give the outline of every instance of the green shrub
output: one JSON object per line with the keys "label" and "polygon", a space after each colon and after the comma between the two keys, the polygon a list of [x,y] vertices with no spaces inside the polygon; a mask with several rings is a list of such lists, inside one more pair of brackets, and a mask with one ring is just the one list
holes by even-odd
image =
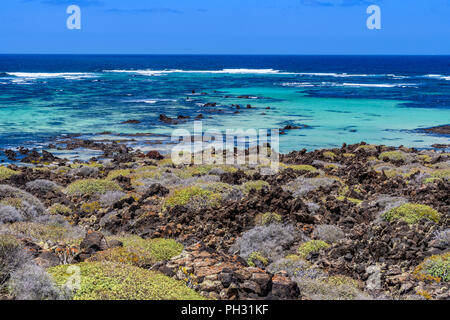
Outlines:
{"label": "green shrub", "polygon": [[34,239],[39,242],[45,242],[50,241],[54,243],[75,244],[79,244],[84,236],[83,232],[74,227],[67,226],[63,226],[59,224],[53,223],[48,223],[46,224],[34,222],[17,222],[8,226],[8,229],[14,233],[25,237]]}
{"label": "green shrub", "polygon": [[333,152],[329,151],[325,151],[327,152],[323,152],[323,156],[326,158],[333,160],[338,156]]}
{"label": "green shrub", "polygon": [[450,282],[450,252],[438,255],[434,255],[426,259],[415,269],[414,273],[419,279],[424,280],[433,280],[439,282],[441,281],[446,282]]}
{"label": "green shrub", "polygon": [[13,272],[15,270],[27,262],[28,258],[20,242],[13,236],[4,234],[0,234],[0,292],[2,287],[6,282],[9,278]]}
{"label": "green shrub", "polygon": [[351,278],[347,276],[341,275],[335,275],[327,278],[327,282],[332,285],[336,286],[340,286],[345,285],[356,288],[360,287],[361,285],[358,281]]}
{"label": "green shrub", "polygon": [[357,205],[363,202],[362,200],[354,198],[342,196],[337,196],[336,199],[340,201],[344,201],[346,200]]}
{"label": "green shrub", "polygon": [[349,278],[341,276],[333,276],[329,278],[310,278],[304,277],[296,280],[300,290],[305,297],[312,300],[366,300],[371,298],[367,295],[356,286],[357,282]]}
{"label": "green shrub", "polygon": [[351,158],[357,156],[355,154],[351,153],[345,153],[342,155],[346,158]]}
{"label": "green shrub", "polygon": [[131,175],[132,173],[133,172],[129,169],[119,169],[117,170],[113,170],[109,172],[107,177],[106,180],[110,180],[110,181],[115,179],[116,178],[120,176],[127,177]]}
{"label": "green shrub", "polygon": [[47,210],[49,214],[54,215],[62,215],[66,216],[71,214],[72,213],[72,209],[62,204],[58,203],[57,203],[55,204],[54,204],[50,207]]}
{"label": "green shrub", "polygon": [[74,163],[69,166],[74,169],[85,167],[87,167],[101,169],[103,168],[103,164],[96,162],[92,162],[88,163]]}
{"label": "green shrub", "polygon": [[407,154],[403,152],[399,151],[386,151],[388,152],[384,152],[379,155],[379,159],[382,160],[387,159],[391,161],[398,161],[403,160],[403,161],[407,159]]}
{"label": "green shrub", "polygon": [[311,253],[317,252],[322,249],[330,247],[328,246],[330,245],[321,240],[310,240],[300,245],[298,249],[298,253],[300,257],[305,258]]}
{"label": "green shrub", "polygon": [[178,205],[187,206],[194,208],[197,208],[207,206],[217,206],[220,202],[220,194],[214,192],[209,190],[206,190],[197,186],[193,186],[175,190],[169,197],[167,197],[164,202],[163,207],[165,209]]}
{"label": "green shrub", "polygon": [[18,188],[12,187],[8,185],[0,185],[0,204],[4,206],[8,206],[16,209],[19,213],[21,217],[15,221],[27,220],[31,220],[45,213],[45,208],[39,199],[28,193]]}
{"label": "green shrub", "polygon": [[97,179],[86,179],[82,180],[79,180],[72,183],[68,186],[66,190],[67,194],[80,196],[84,195],[88,195],[90,196],[98,194],[103,194],[109,191],[121,191],[120,186],[116,183],[112,181]]}
{"label": "green shrub", "polygon": [[93,201],[95,202],[86,202],[81,205],[81,208],[82,212],[89,214],[93,214],[100,210],[101,208],[101,206],[99,202],[97,201]]}
{"label": "green shrub", "polygon": [[13,272],[8,283],[8,290],[16,300],[64,300],[69,298],[69,295],[65,295],[65,291],[58,288],[49,274],[45,270],[45,269],[32,262],[30,262],[23,265]]}
{"label": "green shrub", "polygon": [[252,252],[247,260],[247,264],[251,267],[255,267],[258,265],[262,264],[263,266],[267,266],[269,262],[268,263],[268,259],[263,256],[260,252],[254,251],[256,252]]}
{"label": "green shrub", "polygon": [[281,167],[283,167],[287,169],[289,168],[295,171],[302,171],[313,172],[317,171],[317,168],[313,167],[315,166],[307,165],[287,165],[281,164]]}
{"label": "green shrub", "polygon": [[[80,289],[75,291],[73,295],[73,300],[200,300],[204,298],[194,291],[186,286],[183,282],[177,281],[158,272],[148,270],[130,265],[108,262],[85,262],[74,265],[80,268],[81,276],[81,282]],[[61,265],[48,270],[59,286],[63,286],[67,281],[71,275],[67,273],[68,265]]]}
{"label": "green shrub", "polygon": [[439,222],[440,218],[440,214],[434,209],[426,205],[409,203],[406,203],[401,205],[383,213],[383,218],[390,222],[398,219],[406,222],[409,224],[414,224],[418,222],[422,219],[427,219],[435,222]]}
{"label": "green shrub", "polygon": [[172,239],[164,239],[160,238],[156,239],[143,239],[137,236],[129,236],[125,237],[112,237],[107,239],[113,239],[121,241],[123,243],[123,247],[110,249],[95,255],[92,260],[95,261],[108,261],[126,263],[141,267],[149,266],[157,262],[169,260],[181,253],[183,249],[183,245]]}
{"label": "green shrub", "polygon": [[265,181],[261,180],[258,180],[254,181],[249,181],[243,184],[242,187],[244,193],[248,193],[253,189],[257,191],[258,191],[265,187],[269,187],[271,185]]}
{"label": "green shrub", "polygon": [[189,178],[195,176],[202,176],[208,174],[212,169],[216,167],[217,166],[210,164],[212,165],[204,165],[192,166],[186,167],[176,173],[179,177],[184,179]]}
{"label": "green shrub", "polygon": [[438,169],[440,170],[435,170],[431,172],[431,176],[433,177],[429,178],[433,180],[433,181],[437,179],[445,179],[450,180],[450,169]]}
{"label": "green shrub", "polygon": [[268,213],[261,214],[256,217],[256,224],[261,225],[265,225],[273,223],[278,223],[282,221],[282,219],[281,215],[278,214],[273,212],[266,212]]}
{"label": "green shrub", "polygon": [[145,255],[141,256],[136,250],[131,250],[127,248],[121,247],[115,247],[102,251],[98,252],[87,260],[89,262],[95,262],[106,261],[125,264],[133,265],[139,267],[146,267],[150,264]]}
{"label": "green shrub", "polygon": [[20,173],[18,172],[13,170],[5,167],[4,166],[0,166],[0,180],[3,180],[8,179],[12,176]]}
{"label": "green shrub", "polygon": [[357,148],[356,149],[355,151],[357,151],[361,150],[367,152],[376,152],[377,150],[377,149],[375,145],[370,145],[370,144],[368,145],[361,145]]}

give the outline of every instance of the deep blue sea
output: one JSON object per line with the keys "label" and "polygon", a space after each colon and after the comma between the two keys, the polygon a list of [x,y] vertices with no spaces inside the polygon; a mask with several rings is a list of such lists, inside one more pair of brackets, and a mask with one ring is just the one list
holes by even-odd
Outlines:
{"label": "deep blue sea", "polygon": [[[80,134],[91,139],[117,139],[118,134],[152,133],[169,134],[176,128],[192,129],[193,121],[175,125],[168,125],[159,121],[159,115],[164,114],[170,117],[203,115],[203,129],[268,128],[281,128],[289,124],[309,126],[305,129],[291,130],[280,136],[280,151],[285,152],[305,148],[309,150],[339,146],[343,143],[353,143],[364,141],[370,143],[428,148],[435,143],[450,144],[450,137],[426,134],[417,129],[450,123],[450,56],[258,56],[144,55],[0,55],[0,148],[12,148],[22,145],[40,147],[54,139],[69,134]],[[134,138],[141,149],[168,148],[163,144],[153,144],[144,137]],[[138,124],[121,124],[128,120],[140,120]],[[215,107],[205,107],[205,103],[216,103]],[[242,106],[238,111],[234,105]]]}

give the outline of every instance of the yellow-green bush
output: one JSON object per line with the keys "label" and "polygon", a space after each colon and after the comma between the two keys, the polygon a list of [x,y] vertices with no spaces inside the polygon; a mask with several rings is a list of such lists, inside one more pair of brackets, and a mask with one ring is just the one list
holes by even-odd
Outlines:
{"label": "yellow-green bush", "polygon": [[216,166],[211,164],[212,165],[199,165],[186,167],[176,173],[179,177],[184,179],[187,178],[195,176],[202,176],[207,174]]}
{"label": "yellow-green bush", "polygon": [[418,157],[417,158],[423,162],[425,163],[429,163],[432,162],[432,158],[428,155],[424,154],[422,155],[418,155]]}
{"label": "yellow-green bush", "polygon": [[116,169],[118,170],[113,170],[108,173],[107,180],[113,180],[118,177],[120,176],[127,177],[131,175],[132,174],[132,170],[128,169]]}
{"label": "yellow-green bush", "polygon": [[115,262],[129,263],[138,266],[147,266],[162,261],[169,260],[173,257],[179,255],[183,249],[183,245],[172,239],[165,239],[161,238],[155,239],[143,239],[137,236],[128,236],[124,237],[112,237],[107,239],[109,240],[114,239],[123,242],[123,248],[114,248],[100,253],[94,257],[94,260],[99,261],[103,260]]}
{"label": "yellow-green bush", "polygon": [[[186,286],[183,282],[177,281],[158,272],[148,270],[130,265],[102,261],[104,262],[85,262],[74,265],[80,268],[81,276],[81,282],[80,289],[74,292],[73,297],[74,300],[200,300],[204,298],[194,291]],[[60,286],[64,285],[72,274],[68,273],[68,264],[47,269],[53,277],[56,283]]]}
{"label": "yellow-green bush", "polygon": [[323,156],[326,158],[333,160],[338,156],[333,152],[329,151],[325,151],[327,152],[323,152]]}
{"label": "yellow-green bush", "polygon": [[15,175],[20,173],[16,171],[5,167],[4,166],[0,166],[0,180],[2,180],[9,179],[11,176]]}
{"label": "yellow-green bush", "polygon": [[138,251],[132,250],[128,248],[122,247],[115,247],[102,251],[98,252],[90,257],[87,261],[90,262],[102,261],[106,261],[127,264],[133,265],[139,267],[146,267],[150,264],[146,256],[142,256]]}
{"label": "yellow-green bush", "polygon": [[84,179],[82,180],[78,180],[72,183],[68,186],[66,190],[67,194],[72,195],[79,195],[77,196],[88,195],[103,194],[109,191],[121,191],[121,187],[116,183],[112,181],[97,179]]}
{"label": "yellow-green bush", "polygon": [[345,153],[342,155],[346,158],[351,158],[357,156],[355,154],[351,153]]}
{"label": "yellow-green bush", "polygon": [[263,256],[260,252],[259,252],[256,251],[251,253],[247,260],[247,264],[251,267],[255,267],[257,261],[264,265],[265,266],[267,266],[269,262],[268,263],[268,259]]}
{"label": "yellow-green bush", "polygon": [[50,207],[47,209],[49,214],[54,215],[69,215],[72,213],[72,209],[62,204],[58,203],[57,203],[55,204],[54,204]]}
{"label": "yellow-green bush", "polygon": [[255,181],[249,181],[245,183],[242,185],[242,189],[244,193],[248,193],[253,189],[257,191],[261,190],[263,187],[267,187],[271,186],[265,181],[261,180],[257,180]]}
{"label": "yellow-green bush", "polygon": [[442,254],[438,255],[434,255],[430,257],[425,259],[414,271],[415,276],[422,280],[430,280],[438,282],[450,282],[450,252]]}
{"label": "yellow-green bush", "polygon": [[75,169],[83,167],[88,167],[101,169],[103,168],[103,164],[96,162],[92,162],[88,163],[74,163],[69,166],[73,169]]}
{"label": "yellow-green bush", "polygon": [[408,155],[403,152],[399,151],[388,151],[380,154],[379,157],[380,160],[389,159],[387,160],[393,161],[406,160]]}
{"label": "yellow-green bush", "polygon": [[338,286],[345,285],[352,287],[357,288],[361,286],[361,283],[347,276],[341,275],[335,275],[327,278],[327,282],[332,285]]}
{"label": "yellow-green bush", "polygon": [[311,253],[317,252],[322,249],[330,247],[328,246],[330,245],[321,240],[310,240],[300,245],[298,249],[298,253],[300,257],[305,258]]}
{"label": "yellow-green bush", "polygon": [[257,215],[256,218],[256,224],[261,225],[266,225],[272,223],[278,223],[282,221],[282,219],[281,215],[278,214],[273,212],[268,212],[266,213]]}
{"label": "yellow-green bush", "polygon": [[20,198],[16,198],[8,197],[1,200],[0,199],[0,204],[12,207],[16,209],[22,209],[23,205],[22,201]]}
{"label": "yellow-green bush", "polygon": [[425,183],[434,182],[435,180],[442,179],[449,179],[450,181],[450,169],[439,169],[431,172],[431,175],[432,177],[425,180]]}
{"label": "yellow-green bush", "polygon": [[406,203],[383,213],[383,218],[390,222],[396,220],[401,220],[406,222],[409,224],[413,224],[418,222],[424,218],[435,222],[439,222],[440,218],[439,212],[429,206],[420,204]]}
{"label": "yellow-green bush", "polygon": [[280,167],[287,169],[289,169],[289,168],[295,171],[302,171],[313,172],[318,171],[316,170],[318,169],[311,165],[301,165],[303,164],[297,165],[290,165],[280,164]]}
{"label": "yellow-green bush", "polygon": [[199,206],[215,206],[219,205],[220,201],[220,194],[214,192],[209,190],[206,190],[197,186],[192,186],[184,188],[175,190],[172,194],[167,197],[164,202],[163,207],[165,209],[179,205],[184,205],[182,206],[191,205],[196,207]]}
{"label": "yellow-green bush", "polygon": [[364,300],[370,298],[356,286],[356,282],[349,278],[342,276],[334,276],[327,278],[312,278],[314,279],[304,278],[298,282],[299,288],[304,296],[312,300]]}
{"label": "yellow-green bush", "polygon": [[82,212],[89,214],[91,214],[95,213],[101,209],[101,206],[99,202],[95,201],[93,202],[86,202],[81,205],[81,208]]}
{"label": "yellow-green bush", "polygon": [[45,242],[50,241],[54,243],[75,244],[79,244],[83,237],[83,233],[69,227],[66,227],[59,224],[45,224],[34,222],[17,222],[8,226],[8,229],[12,232],[16,234],[20,234],[26,237],[35,239],[40,242]]}
{"label": "yellow-green bush", "polygon": [[337,196],[336,199],[340,201],[344,201],[346,200],[357,205],[363,202],[362,201],[362,200],[354,198],[342,196]]}
{"label": "yellow-green bush", "polygon": [[355,149],[357,150],[354,151],[364,150],[362,151],[371,152],[376,152],[377,150],[376,146],[374,145],[370,145],[370,144],[368,145],[362,145]]}

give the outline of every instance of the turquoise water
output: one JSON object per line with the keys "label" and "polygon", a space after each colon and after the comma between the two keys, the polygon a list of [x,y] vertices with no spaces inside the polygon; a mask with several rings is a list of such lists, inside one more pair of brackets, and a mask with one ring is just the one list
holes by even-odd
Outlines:
{"label": "turquoise water", "polygon": [[[177,125],[167,125],[158,120],[160,113],[175,117],[180,114],[194,117],[200,113],[204,115],[203,128],[232,129],[282,128],[288,124],[309,126],[304,129],[289,130],[280,136],[280,151],[285,152],[305,148],[309,150],[365,141],[371,143],[426,148],[436,143],[449,144],[449,137],[421,133],[418,129],[450,123],[450,57],[331,57],[327,59],[315,57],[231,56],[0,56],[0,148],[12,148],[23,144],[40,146],[66,134],[82,134],[89,138],[104,139],[108,138],[117,139],[117,134],[154,133],[170,135],[175,128],[193,129],[193,120]],[[150,143],[157,138],[135,137],[135,145],[143,149],[167,149],[171,146]],[[140,124],[121,124],[129,119],[140,120]],[[216,103],[216,107],[204,107],[204,103]],[[238,114],[233,104],[241,106]],[[98,135],[105,130],[112,134]],[[237,98],[241,95],[250,96],[245,98]],[[251,110],[245,107],[251,103]]]}

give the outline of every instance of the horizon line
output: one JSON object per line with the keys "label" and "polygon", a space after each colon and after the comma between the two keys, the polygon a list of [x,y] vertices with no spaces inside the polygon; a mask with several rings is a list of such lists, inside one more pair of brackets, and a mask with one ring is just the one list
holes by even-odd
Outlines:
{"label": "horizon line", "polygon": [[450,56],[450,53],[440,54],[423,54],[401,53],[383,53],[379,54],[351,53],[346,54],[332,53],[313,53],[309,54],[297,53],[0,53],[0,55],[68,55],[124,55],[161,56],[229,56]]}

